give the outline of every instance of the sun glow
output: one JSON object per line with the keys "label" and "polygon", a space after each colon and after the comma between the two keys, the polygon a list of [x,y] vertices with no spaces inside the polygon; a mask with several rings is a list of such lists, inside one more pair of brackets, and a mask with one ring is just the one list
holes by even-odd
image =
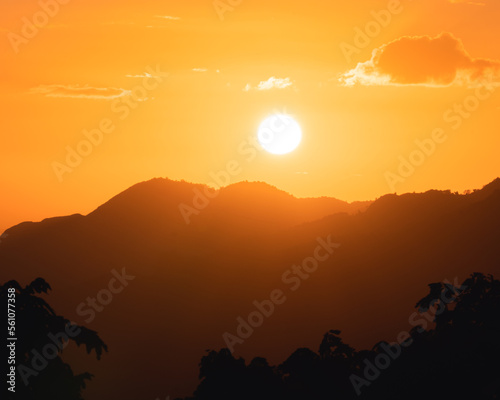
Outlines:
{"label": "sun glow", "polygon": [[258,132],[258,141],[265,150],[272,154],[285,154],[295,150],[300,143],[302,138],[302,131],[298,123],[290,116],[283,114],[274,114],[263,121],[259,127]]}

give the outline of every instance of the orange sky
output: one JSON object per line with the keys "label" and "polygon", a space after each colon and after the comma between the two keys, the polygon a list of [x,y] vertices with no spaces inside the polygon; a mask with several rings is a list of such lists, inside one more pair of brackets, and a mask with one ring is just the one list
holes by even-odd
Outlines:
{"label": "orange sky", "polygon": [[[0,189],[2,209],[0,231],[22,221],[72,213],[88,213],[115,194],[140,181],[159,176],[211,184],[211,174],[225,170],[227,163],[235,159],[242,168],[229,182],[260,179],[300,197],[326,195],[349,201],[372,199],[389,192],[425,191],[432,188],[460,190],[480,187],[500,175],[498,165],[500,96],[496,91],[500,76],[500,50],[498,43],[500,4],[496,1],[404,0],[351,2],[235,0],[148,1],[126,0],[96,1],[60,0],[64,2],[19,0],[0,3],[0,24],[2,133]],[[297,151],[280,157],[259,151],[254,158],[244,154],[262,119],[275,111],[290,113],[302,126],[303,140]],[[68,146],[75,151],[87,132],[100,127],[110,132],[92,136],[96,144],[79,150],[88,154],[75,162],[71,170],[65,168]],[[403,159],[413,159],[416,165],[398,170]],[[30,29],[25,23],[35,19],[41,27]],[[355,36],[360,30],[371,34],[365,37]],[[424,147],[419,156],[416,140]]]}

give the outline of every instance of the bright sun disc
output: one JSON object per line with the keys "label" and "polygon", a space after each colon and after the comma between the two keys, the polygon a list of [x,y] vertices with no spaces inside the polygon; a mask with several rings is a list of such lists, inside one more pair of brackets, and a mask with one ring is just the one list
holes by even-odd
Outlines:
{"label": "bright sun disc", "polygon": [[282,114],[275,114],[265,119],[258,128],[258,141],[263,148],[270,153],[275,154],[285,154],[290,152],[297,148],[301,141],[302,137],[302,132],[298,123],[290,116]]}

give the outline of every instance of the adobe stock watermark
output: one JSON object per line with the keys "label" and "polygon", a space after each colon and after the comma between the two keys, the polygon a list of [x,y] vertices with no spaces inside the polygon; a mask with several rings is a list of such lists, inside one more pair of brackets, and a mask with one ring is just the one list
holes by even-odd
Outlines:
{"label": "adobe stock watermark", "polygon": [[[243,167],[241,162],[236,159],[232,159],[226,163],[225,167],[217,172],[212,171],[208,174],[212,180],[209,185],[204,187],[203,191],[197,188],[193,189],[193,198],[190,204],[180,203],[178,207],[181,214],[186,224],[190,224],[192,217],[198,215],[210,204],[211,200],[218,196],[220,188],[229,185],[233,179],[235,177],[243,172]],[[259,130],[258,137],[251,135],[240,143],[237,148],[237,153],[244,158],[245,163],[249,163],[255,160],[258,152],[265,151],[261,144],[271,143],[277,135],[284,132],[288,128],[294,119],[287,118],[287,113],[273,112],[270,124]],[[211,190],[208,186],[216,188]]]}
{"label": "adobe stock watermark", "polygon": [[[445,129],[436,127],[431,133],[429,137],[421,140],[417,139],[414,141],[415,145],[415,149],[406,157],[400,155],[398,158],[399,164],[395,172],[387,171],[383,174],[391,192],[395,192],[396,184],[403,183],[415,173],[417,167],[423,165],[425,161],[435,153],[438,146],[443,143],[448,139],[448,135]],[[476,88],[474,94],[466,97],[460,103],[456,103],[443,113],[443,121],[448,124],[452,131],[458,130],[467,119],[471,118],[472,114],[478,110],[482,102],[490,98],[496,88],[491,82],[483,82],[480,86]]]}
{"label": "adobe stock watermark", "polygon": [[[45,344],[40,351],[34,349],[30,350],[32,355],[30,367],[22,364],[17,367],[17,371],[26,387],[31,377],[35,377],[48,366],[49,362],[57,357],[69,343],[69,339],[77,337],[82,331],[73,321],[65,325],[65,330],[56,334],[48,333],[48,343]],[[109,305],[112,301],[115,295],[122,292],[135,277],[127,274],[123,267],[121,273],[114,269],[110,272],[113,276],[108,283],[107,288],[99,291],[95,297],[87,297],[86,302],[82,302],[77,306],[76,311],[79,316],[89,316],[84,322],[89,323],[94,320],[97,312],[102,312],[105,306]]]}
{"label": "adobe stock watermark", "polygon": [[[404,6],[400,0],[389,0],[385,9],[377,11],[373,10],[370,13],[372,19],[365,24],[362,28],[357,25],[354,29],[354,35],[351,43],[345,42],[341,42],[339,46],[345,59],[349,64],[353,59],[353,55],[358,55],[373,42],[371,41],[379,36],[383,30],[387,28],[391,23],[394,16],[401,14],[404,10]],[[411,2],[413,0],[406,0]]]}
{"label": "adobe stock watermark", "polygon": [[60,11],[61,7],[59,6],[68,4],[71,0],[41,0],[37,2],[41,10],[36,11],[31,18],[24,17],[21,19],[22,25],[20,33],[8,32],[7,37],[11,46],[17,55],[20,51],[21,45],[26,45],[39,34],[40,30],[44,28],[48,24],[51,19],[56,17]]}
{"label": "adobe stock watermark", "polygon": [[[249,339],[257,328],[261,327],[266,319],[270,318],[274,313],[277,306],[286,303],[287,297],[283,289],[275,289],[270,292],[269,298],[261,301],[256,300],[252,303],[254,310],[250,312],[246,318],[240,316],[236,318],[237,326],[234,334],[225,332],[222,336],[227,348],[233,353],[236,344],[242,345],[245,340]],[[330,234],[326,239],[318,238],[316,240],[318,244],[314,250],[311,256],[305,257],[299,265],[294,265],[288,269],[282,274],[281,279],[282,283],[288,286],[288,290],[293,292],[299,289],[303,281],[307,280],[319,268],[320,264],[329,259],[336,249],[340,247],[340,243],[332,243]]]}
{"label": "adobe stock watermark", "polygon": [[[83,129],[81,133],[83,137],[74,147],[66,146],[66,153],[65,162],[56,161],[52,162],[52,168],[59,182],[62,183],[64,179],[64,174],[72,173],[75,169],[83,163],[84,159],[90,156],[96,147],[102,144],[106,135],[113,133],[116,128],[116,123],[111,117],[105,117],[92,129]],[[158,88],[163,79],[167,74],[161,71],[159,65],[156,65],[155,69],[149,66],[147,67],[142,80],[142,84],[137,85],[128,91],[126,95],[117,98],[110,102],[111,112],[118,115],[118,120],[122,121],[126,119],[132,111],[138,108],[140,103],[147,99],[148,93]]]}
{"label": "adobe stock watermark", "polygon": [[[361,395],[363,386],[369,387],[374,381],[378,379],[383,371],[390,367],[393,362],[401,356],[403,349],[409,347],[413,343],[413,339],[408,331],[401,331],[397,336],[397,342],[391,343],[381,343],[380,348],[381,352],[371,361],[367,359],[362,360],[365,366],[362,377],[355,374],[351,374],[350,381],[357,395]],[[467,289],[466,285],[459,286],[458,277],[455,276],[453,285],[447,280],[443,280],[444,286],[440,298],[432,301],[429,308],[426,312],[415,312],[410,315],[408,319],[409,324],[413,327],[418,327],[418,332],[423,333],[427,328],[429,323],[433,322],[436,316],[440,315],[447,309],[447,305],[455,300],[460,293]]]}
{"label": "adobe stock watermark", "polygon": [[221,21],[224,21],[225,18],[224,15],[227,12],[232,12],[239,6],[243,3],[243,0],[214,0],[212,4],[213,4],[214,9],[218,16]]}
{"label": "adobe stock watermark", "polygon": [[76,309],[77,314],[82,317],[88,315],[88,317],[84,320],[87,324],[95,320],[96,312],[102,312],[106,306],[111,303],[115,295],[120,293],[128,286],[129,282],[135,279],[135,276],[127,275],[124,267],[121,272],[120,273],[114,269],[111,271],[113,276],[109,282],[107,288],[100,290],[96,295],[96,297],[87,297],[86,302],[81,302]]}

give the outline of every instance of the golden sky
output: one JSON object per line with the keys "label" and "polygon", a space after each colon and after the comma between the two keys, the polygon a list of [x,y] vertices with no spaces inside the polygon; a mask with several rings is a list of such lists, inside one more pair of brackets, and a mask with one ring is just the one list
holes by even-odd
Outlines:
{"label": "golden sky", "polygon": [[[0,231],[19,222],[72,213],[87,213],[114,195],[140,181],[161,177],[208,184],[235,159],[239,172],[231,176],[230,183],[246,180],[267,182],[300,197],[329,195],[347,201],[373,199],[391,191],[399,193],[437,189],[463,190],[480,187],[500,175],[498,166],[500,97],[496,91],[500,82],[500,49],[498,45],[500,4],[497,0],[471,1],[446,0],[334,1],[194,0],[188,1],[80,0],[10,0],[0,3],[0,22],[2,137],[0,149],[0,174],[1,206]],[[278,112],[292,115],[302,127],[303,141],[293,153],[277,156],[252,148],[258,126],[267,115]]]}

